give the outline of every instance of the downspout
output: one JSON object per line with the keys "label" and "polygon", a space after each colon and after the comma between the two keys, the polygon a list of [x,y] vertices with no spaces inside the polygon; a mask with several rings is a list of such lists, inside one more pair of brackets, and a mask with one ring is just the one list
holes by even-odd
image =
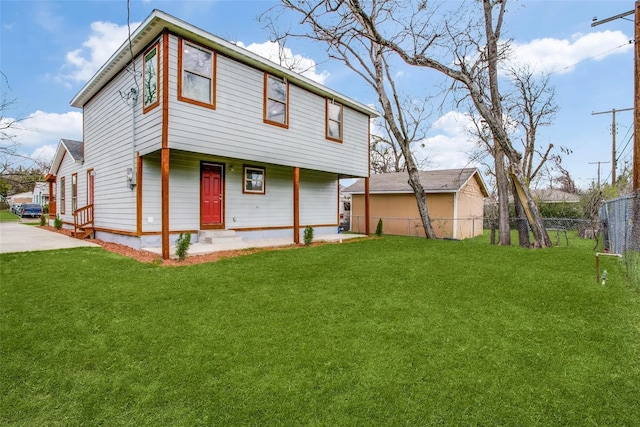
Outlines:
{"label": "downspout", "polygon": [[136,135],[136,110],[138,98],[138,92],[136,88],[131,88],[132,106],[132,127],[131,125],[132,151],[131,155],[132,167],[128,169],[127,173],[127,177],[129,182],[129,187],[132,191],[134,189],[137,183],[137,174]]}

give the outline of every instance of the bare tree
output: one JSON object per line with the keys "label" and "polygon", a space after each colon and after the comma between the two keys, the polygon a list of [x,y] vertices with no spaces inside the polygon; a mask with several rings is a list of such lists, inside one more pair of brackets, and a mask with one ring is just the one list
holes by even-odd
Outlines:
{"label": "bare tree", "polygon": [[529,66],[508,69],[508,73],[511,82],[515,88],[515,93],[510,98],[511,102],[507,101],[507,109],[509,116],[515,120],[523,134],[521,139],[523,152],[522,161],[522,169],[528,186],[536,180],[548,161],[559,155],[553,153],[554,144],[550,143],[541,149],[537,142],[538,128],[551,125],[559,108],[555,101],[555,88],[551,86],[548,73],[538,77]]}
{"label": "bare tree", "polygon": [[[393,172],[402,172],[407,171],[407,164],[404,159],[404,153],[397,140],[394,136],[386,120],[377,120],[376,118],[374,129],[371,136],[370,155],[370,169],[372,173],[377,174]],[[410,144],[410,151],[414,162],[419,170],[423,170],[428,166],[429,162],[428,156],[424,155],[418,156],[416,152],[426,147],[424,141],[427,124],[427,118],[429,114],[427,111],[428,100],[420,101],[416,100],[406,99],[402,105],[405,116],[410,118],[411,123],[410,127],[413,131],[412,141]],[[424,128],[424,131],[417,132],[420,128]]]}
{"label": "bare tree", "polygon": [[[494,229],[496,222],[499,230],[499,245],[511,245],[511,238],[509,216],[509,196],[511,185],[506,165],[506,161],[504,155],[500,146],[494,143],[492,135],[484,119],[471,111],[466,114],[470,119],[473,126],[469,130],[470,135],[476,142],[477,148],[472,154],[473,159],[484,163],[494,180],[497,193],[497,205],[492,210],[493,217],[491,222],[492,228],[492,234],[491,243],[495,243]],[[489,156],[493,161],[492,165],[488,164],[485,159]]]}
{"label": "bare tree", "polygon": [[[464,3],[459,9],[446,10],[446,17],[436,9],[445,4],[452,8],[451,3],[437,3],[435,8],[427,1],[369,0],[330,0],[302,1],[282,0],[285,6],[302,14],[302,22],[311,25],[313,32],[332,48],[340,47],[348,51],[351,44],[363,44],[365,40],[374,48],[370,57],[377,65],[389,50],[395,52],[406,64],[438,71],[452,80],[456,89],[464,90],[490,130],[495,146],[502,151],[508,162],[509,172],[518,197],[522,200],[530,227],[538,247],[549,247],[551,243],[535,201],[528,187],[522,165],[522,154],[516,150],[505,127],[498,77],[498,64],[505,52],[505,44],[499,43],[507,0],[483,0],[472,4],[482,4],[482,10],[468,11]],[[433,17],[443,18],[436,22]]]}
{"label": "bare tree", "polygon": [[[427,207],[425,189],[420,181],[419,168],[412,152],[412,144],[424,138],[423,130],[426,117],[426,101],[417,104],[403,103],[389,64],[390,50],[373,38],[363,37],[348,23],[351,19],[349,10],[341,7],[342,3],[338,1],[336,10],[331,1],[319,2],[316,6],[304,1],[298,2],[283,0],[284,7],[304,15],[303,22],[311,26],[311,32],[303,34],[287,33],[288,37],[302,37],[325,43],[330,58],[339,60],[356,73],[375,90],[388,133],[390,144],[400,149],[404,162],[402,166],[408,173],[408,182],[414,192],[418,209],[427,238],[436,238]],[[327,16],[339,9],[344,12],[335,23],[323,23],[321,17],[314,14],[322,4],[327,7]],[[345,26],[344,18],[348,21]]]}
{"label": "bare tree", "polygon": [[33,183],[43,178],[45,172],[50,166],[47,160],[33,158],[24,154],[20,153],[20,143],[16,141],[14,131],[19,128],[22,118],[11,118],[5,116],[5,112],[11,108],[17,101],[6,97],[6,95],[10,90],[7,77],[1,71],[2,83],[8,89],[2,91],[2,97],[0,101],[0,194],[5,196],[9,193],[23,192],[33,187]]}

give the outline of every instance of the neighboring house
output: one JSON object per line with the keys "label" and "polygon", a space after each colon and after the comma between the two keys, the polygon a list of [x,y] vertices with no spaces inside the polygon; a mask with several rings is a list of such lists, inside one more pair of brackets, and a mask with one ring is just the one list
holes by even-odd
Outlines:
{"label": "neighboring house", "polygon": [[182,232],[192,234],[192,243],[203,230],[223,230],[244,237],[288,237],[299,243],[302,229],[311,225],[316,235],[336,232],[339,221],[339,178],[368,177],[369,119],[377,114],[375,110],[248,51],[156,9],[132,34],[130,39],[118,49],[71,101],[71,105],[83,109],[83,142],[61,141],[48,177],[56,198],[56,212],[68,228],[75,220],[94,230],[96,238],[125,244],[135,248],[162,247],[163,258],[169,258],[169,247]]}
{"label": "neighboring house", "polygon": [[33,203],[32,202],[33,196],[33,192],[24,192],[22,193],[18,193],[7,197],[6,200],[8,204],[12,207],[17,204]]}
{"label": "neighboring house", "polygon": [[32,199],[32,203],[37,204],[41,206],[47,205],[49,202],[49,187],[48,183],[44,182],[36,182],[34,186],[33,194]]}
{"label": "neighboring house", "polygon": [[[488,195],[486,186],[478,170],[474,168],[421,171],[420,178],[427,197],[427,206],[437,238],[463,239],[483,234],[483,201]],[[414,193],[408,182],[408,172],[372,175],[369,180],[370,216],[370,227],[375,227],[378,220],[382,217],[384,234],[420,236],[425,236]],[[351,231],[362,232],[366,226],[365,215],[365,188],[363,179],[360,179],[343,191],[352,195],[351,212]]]}

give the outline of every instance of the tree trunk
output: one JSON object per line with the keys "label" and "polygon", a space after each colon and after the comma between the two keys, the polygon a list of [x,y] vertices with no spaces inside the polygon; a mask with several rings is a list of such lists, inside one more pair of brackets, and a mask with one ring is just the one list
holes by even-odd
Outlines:
{"label": "tree trunk", "polygon": [[523,203],[523,207],[525,210],[529,224],[535,240],[535,247],[542,248],[546,248],[552,246],[551,241],[545,227],[537,206],[528,186],[524,184],[524,179],[522,170],[519,162],[515,162],[511,162],[512,173],[511,175],[518,195]]}
{"label": "tree trunk", "polygon": [[527,248],[531,246],[529,233],[529,229],[527,223],[526,213],[524,208],[518,196],[516,188],[514,183],[512,181],[512,189],[516,219],[519,241],[519,246]]}
{"label": "tree trunk", "polygon": [[508,204],[509,186],[508,175],[505,166],[504,158],[501,147],[494,142],[494,153],[495,169],[496,183],[498,195],[498,216],[499,238],[499,245],[503,245],[507,246],[511,245],[511,240],[509,218],[509,208]]}
{"label": "tree trunk", "polygon": [[436,236],[432,226],[430,216],[426,207],[426,194],[419,178],[419,172],[412,161],[410,161],[410,166],[408,167],[409,183],[413,190],[415,195],[417,205],[420,215],[426,238],[435,240]]}

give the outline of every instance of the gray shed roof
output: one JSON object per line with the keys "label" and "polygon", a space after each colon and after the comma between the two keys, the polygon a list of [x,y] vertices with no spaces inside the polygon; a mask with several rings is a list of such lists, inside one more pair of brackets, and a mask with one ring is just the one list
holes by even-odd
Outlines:
{"label": "gray shed roof", "polygon": [[[484,195],[488,195],[485,183],[481,177],[477,168],[464,168],[458,169],[420,171],[420,179],[426,193],[458,192],[469,180],[475,177],[478,181]],[[369,193],[414,193],[408,182],[408,172],[401,172],[371,175],[369,179]],[[353,194],[364,193],[364,178],[360,178],[355,183],[344,189],[344,192]]]}

